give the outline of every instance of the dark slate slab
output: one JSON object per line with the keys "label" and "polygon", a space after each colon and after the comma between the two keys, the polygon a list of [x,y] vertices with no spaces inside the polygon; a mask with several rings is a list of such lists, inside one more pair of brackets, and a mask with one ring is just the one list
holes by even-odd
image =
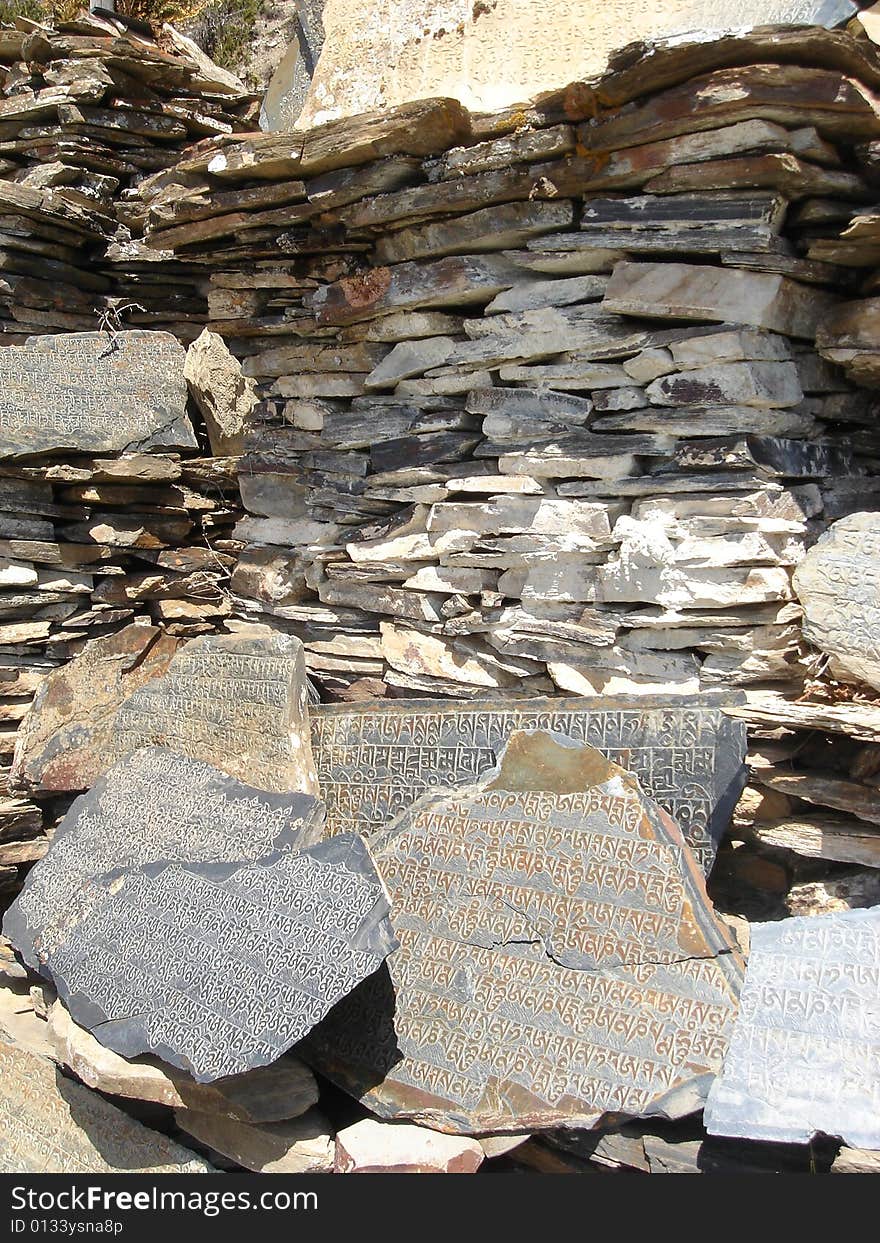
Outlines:
{"label": "dark slate slab", "polygon": [[476,702],[398,701],[378,704],[317,706],[311,710],[313,752],[321,791],[327,805],[327,834],[358,831],[367,835],[389,822],[427,790],[474,781],[493,768],[510,734],[517,729],[545,729],[591,745],[638,777],[647,792],[674,817],[707,872],[745,782],[746,728],[726,715],[723,708],[743,703],[743,695],[704,695],[694,698],[571,698]]}
{"label": "dark slate slab", "polygon": [[322,803],[302,793],[273,794],[244,785],[205,765],[156,748],[137,753],[109,772],[91,793],[75,801],[44,860],[30,872],[24,890],[5,916],[4,930],[27,963],[53,982],[75,1021],[123,1056],[151,1053],[207,1082],[272,1062],[303,1036],[347,992],[378,967],[393,944],[385,896],[364,842],[350,834],[313,846],[322,826]]}
{"label": "dark slate slab", "polygon": [[374,857],[391,899],[394,927],[400,943],[382,972],[340,1004],[299,1050],[305,1058],[383,1118],[409,1118],[455,1133],[518,1132],[554,1127],[592,1127],[606,1116],[683,1116],[699,1109],[721,1064],[736,1011],[743,964],[731,936],[715,919],[699,867],[673,820],[644,795],[636,779],[588,746],[542,732],[514,734],[498,770],[478,783],[426,794],[381,834]]}
{"label": "dark slate slab", "polygon": [[742,995],[742,1006],[721,1075],[712,1086],[704,1121],[710,1135],[807,1144],[817,1132],[841,1138],[853,1148],[880,1149],[880,907],[752,925],[749,965]]}
{"label": "dark slate slab", "polygon": [[169,333],[137,330],[111,334],[105,332],[73,333],[32,338],[24,346],[10,346],[0,352],[0,459],[71,450],[89,453],[159,449],[196,449],[197,442],[186,412],[187,389],[183,373],[185,350]]}
{"label": "dark slate slab", "polygon": [[303,848],[320,842],[325,810],[319,799],[296,792],[278,794],[252,788],[211,766],[157,746],[136,751],[112,767],[89,792],[77,798],[59,826],[47,857],[29,873],[23,892],[4,917],[4,930],[26,962],[37,971],[43,970],[42,932],[96,878],[155,864],[182,863],[241,864],[262,859],[273,852]]}

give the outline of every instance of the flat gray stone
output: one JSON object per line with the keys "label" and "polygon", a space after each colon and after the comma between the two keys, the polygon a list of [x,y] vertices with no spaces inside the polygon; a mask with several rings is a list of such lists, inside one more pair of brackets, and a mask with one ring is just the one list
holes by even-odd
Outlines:
{"label": "flat gray stone", "polygon": [[745,727],[721,710],[726,703],[742,702],[742,698],[702,695],[693,702],[674,697],[527,700],[443,705],[431,702],[383,703],[364,705],[319,705],[311,711],[313,749],[320,787],[327,806],[327,833],[361,832],[370,837],[431,788],[475,781],[495,766],[498,754],[514,729],[546,729],[590,745],[637,775],[647,793],[677,820],[691,848],[707,870],[744,784]]}
{"label": "flat gray stone", "polygon": [[176,339],[167,333],[135,330],[111,334],[102,332],[61,334],[32,338],[23,346],[9,346],[0,353],[0,460],[67,450],[89,453],[159,449],[196,449],[195,433],[185,413],[187,390],[184,378],[185,351]]}
{"label": "flat gray stone", "polygon": [[793,583],[796,594],[804,608],[803,632],[808,641],[833,658],[834,669],[848,680],[856,679],[880,689],[880,599],[877,592],[880,579],[880,515],[873,513],[855,513],[841,519],[830,527],[810,550],[795,571]]}
{"label": "flat gray stone", "polygon": [[323,803],[310,795],[269,793],[246,785],[211,766],[158,747],[142,749],[119,762],[98,780],[91,791],[77,798],[59,826],[47,856],[28,875],[23,891],[4,917],[4,932],[29,966],[41,974],[51,946],[44,940],[44,931],[96,878],[154,866],[164,867],[173,863],[242,866],[278,852],[304,848],[320,841],[324,817]]}
{"label": "flat gray stone", "polygon": [[558,1126],[593,1127],[606,1115],[680,1117],[699,1108],[723,1057],[735,1016],[742,964],[731,936],[715,918],[698,865],[674,822],[642,790],[635,778],[588,745],[538,730],[513,733],[497,769],[475,784],[430,791],[388,826],[376,841],[376,864],[389,891],[399,947],[388,959],[391,992],[382,972],[340,1005],[300,1050],[307,1059],[383,1118],[408,1118],[451,1133],[515,1132]]}
{"label": "flat gray stone", "polygon": [[[100,862],[81,883],[69,886],[63,870],[59,884],[51,849],[42,869],[30,872],[27,889],[6,915],[7,932],[27,961],[52,981],[72,1017],[109,1048],[128,1058],[148,1052],[190,1073],[201,1084],[271,1064],[310,1030],[344,995],[378,968],[395,943],[388,919],[388,901],[363,840],[349,833],[302,851],[263,793],[250,791],[270,823],[262,826],[271,838],[260,855],[255,846],[234,856],[233,842],[213,852],[203,842],[214,821],[209,801],[192,819],[191,831],[158,858],[111,869]],[[81,800],[69,819],[79,834],[89,833],[89,802]],[[240,816],[245,843],[250,814],[246,801],[229,811]],[[67,826],[62,824],[54,847],[63,854]]]}
{"label": "flat gray stone", "polygon": [[709,1134],[782,1142],[808,1143],[817,1132],[840,1137],[853,1148],[880,1149],[880,975],[880,907],[837,914],[810,916],[752,925],[750,959],[737,1019],[722,1073],[711,1089],[704,1118]]}

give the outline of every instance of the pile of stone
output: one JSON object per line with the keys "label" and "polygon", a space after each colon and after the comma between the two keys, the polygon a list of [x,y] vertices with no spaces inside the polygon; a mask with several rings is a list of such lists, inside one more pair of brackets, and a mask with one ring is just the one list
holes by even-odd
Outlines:
{"label": "pile of stone", "polygon": [[[0,351],[0,754],[0,883],[17,884],[19,867],[43,856],[47,843],[44,831],[54,820],[29,798],[10,792],[8,780],[18,727],[48,672],[97,642],[121,685],[138,685],[150,669],[164,668],[182,639],[215,630],[231,610],[228,582],[233,561],[230,539],[239,511],[234,458],[205,456],[205,427],[189,418],[184,347],[168,334],[137,330],[42,336]],[[86,695],[90,711],[98,712],[99,697]]]}
{"label": "pile of stone", "polygon": [[880,62],[872,46],[836,32],[810,30],[661,48],[594,85],[546,97],[531,111],[473,118],[449,100],[213,147],[141,187],[148,245],[210,268],[209,317],[262,395],[241,466],[244,550],[232,582],[243,609],[303,638],[312,675],[327,697],[696,693],[705,687],[768,686],[799,692],[807,676],[790,574],[817,531],[876,497],[873,401],[815,351],[816,330],[851,286],[851,268],[805,256],[823,232],[871,200]]}
{"label": "pile of stone", "polygon": [[[50,676],[22,735],[16,781],[90,791],[76,799],[6,917],[0,993],[0,1147],[11,1170],[242,1169],[265,1172],[474,1172],[486,1162],[510,1169],[798,1170],[864,1161],[854,1149],[880,1146],[876,1108],[877,910],[752,926],[718,916],[703,875],[744,781],[745,727],[709,697],[598,708],[582,699],[453,705],[420,702],[309,707],[303,646],[297,638],[255,626],[190,641],[163,670],[146,664],[139,686],[118,684],[96,645]],[[97,1154],[76,1120],[95,1117],[104,1139]],[[136,1102],[152,1104],[148,1130],[131,1122]],[[802,1074],[809,1057],[822,1058],[823,1075]],[[39,1139],[57,1121],[49,1150]]]}
{"label": "pile of stone", "polygon": [[186,338],[186,324],[204,322],[204,295],[195,276],[181,269],[175,295],[164,294],[153,257],[132,243],[120,200],[138,180],[176,165],[184,149],[201,140],[246,131],[254,125],[256,103],[235,76],[213,64],[193,43],[168,26],[160,42],[138,23],[86,13],[53,29],[23,18],[0,32],[0,198],[3,220],[0,230],[0,341],[11,344],[33,332],[92,330],[97,316],[125,308],[125,323],[172,328]]}
{"label": "pile of stone", "polygon": [[[880,61],[869,40],[807,28],[627,51],[607,76],[491,118],[436,99],[291,134],[111,143],[113,152],[176,152],[173,162],[139,165],[112,213],[79,183],[33,188],[23,152],[7,185],[43,229],[41,211],[67,221],[66,259],[33,250],[38,281],[112,242],[94,268],[105,313],[136,294],[174,332],[118,331],[122,305],[95,331],[6,340],[0,374],[0,883],[12,895],[0,951],[0,1160],[25,1169],[474,1170],[870,1169],[879,1145],[877,936],[880,900],[880,658],[877,624],[878,491],[868,280]],[[57,34],[29,26],[9,60],[45,67],[44,86],[8,74],[8,96],[52,90],[53,64],[86,63],[100,41],[102,69],[61,83],[103,82],[123,131],[133,111],[168,120],[177,108],[234,124],[235,109],[204,67],[185,84],[156,67],[196,63],[190,50],[142,49],[157,103],[146,109],[125,58],[141,37],[92,16]],[[10,324],[81,327],[43,314],[25,274],[9,289]],[[86,143],[97,150],[98,105],[78,99]],[[9,226],[23,256],[32,224]]]}

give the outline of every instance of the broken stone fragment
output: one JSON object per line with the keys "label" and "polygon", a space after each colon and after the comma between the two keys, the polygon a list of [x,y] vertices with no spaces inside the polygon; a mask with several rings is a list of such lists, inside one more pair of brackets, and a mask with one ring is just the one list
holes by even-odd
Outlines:
{"label": "broken stone fragment", "polygon": [[80,790],[88,788],[99,774],[101,758],[111,744],[115,715],[122,701],[151,680],[165,673],[180,642],[150,625],[132,624],[112,634],[89,641],[73,660],[49,673],[38,689],[29,714],[19,730],[16,755],[10,780],[11,787],[24,790]]}
{"label": "broken stone fragment", "polygon": [[699,1109],[713,1075],[719,1071],[736,1011],[742,964],[732,936],[715,918],[699,868],[674,821],[645,796],[634,777],[589,746],[549,732],[513,732],[497,768],[476,784],[427,793],[376,838],[376,861],[390,894],[399,946],[381,973],[349,997],[303,1046],[304,1056],[382,1118],[410,1118],[451,1133],[514,1132],[558,1126],[593,1127],[607,1114],[681,1116]]}
{"label": "broken stone fragment", "polygon": [[874,1102],[877,1090],[878,1026],[877,962],[880,951],[880,910],[872,909],[752,925],[749,965],[742,991],[741,1009],[733,1030],[722,1073],[711,1087],[704,1120],[709,1134],[807,1144],[817,1132],[840,1137],[852,1147],[880,1148],[880,1124]]}
{"label": "broken stone fragment", "polygon": [[[296,637],[253,626],[239,635],[209,635],[189,641],[158,669],[137,669],[137,683],[131,693],[120,677],[118,664],[110,664],[111,678],[105,683],[108,658],[116,660],[115,638],[97,644],[49,679],[38,695],[18,741],[13,780],[20,789],[53,791],[86,789],[119,758],[143,747],[159,745],[214,765],[231,775],[266,790],[317,792],[308,734],[305,667],[302,645]],[[126,629],[124,657],[145,647],[138,625]],[[97,685],[103,710],[97,718],[90,688]],[[173,642],[162,638],[157,645]]]}
{"label": "broken stone fragment", "polygon": [[795,571],[794,589],[804,609],[804,637],[832,658],[832,672],[848,681],[856,679],[880,690],[880,659],[876,638],[880,617],[877,586],[880,569],[880,515],[873,513],[854,513],[834,523],[808,552]]}
{"label": "broken stone fragment", "polygon": [[450,1174],[475,1173],[485,1157],[479,1142],[460,1136],[454,1136],[403,1123],[391,1123],[365,1119],[340,1131],[336,1136],[335,1159],[335,1172],[346,1174],[385,1173],[445,1173]]}
{"label": "broken stone fragment", "polygon": [[177,1126],[201,1144],[253,1172],[276,1174],[314,1174],[332,1172],[334,1164],[334,1144],[330,1124],[316,1109],[291,1120],[271,1123],[244,1122],[192,1109],[183,1109],[174,1113]]}
{"label": "broken stone fragment", "polygon": [[170,448],[195,449],[198,443],[185,412],[186,388],[183,375],[184,351],[176,339],[167,333],[143,331],[72,333],[31,338],[22,346],[12,345],[0,355],[0,427],[0,458],[14,458],[62,450],[90,453]]}
{"label": "broken stone fragment", "polygon": [[241,364],[231,354],[222,337],[206,328],[189,347],[185,355],[184,374],[191,394],[205,420],[212,452],[215,456],[238,455],[243,451],[245,426],[256,404],[256,387],[254,381],[243,376]]}

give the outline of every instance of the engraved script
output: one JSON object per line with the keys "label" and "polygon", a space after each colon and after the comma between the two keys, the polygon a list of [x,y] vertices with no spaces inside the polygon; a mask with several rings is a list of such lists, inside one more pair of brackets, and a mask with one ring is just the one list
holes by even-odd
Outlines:
{"label": "engraved script", "polygon": [[880,1149],[880,908],[751,925],[751,955],[741,1006],[722,1074],[710,1093],[705,1119],[710,1134],[806,1144],[817,1131],[843,1138],[851,1147]]}
{"label": "engraved script", "polygon": [[[425,796],[388,829],[375,860],[389,891],[400,948],[387,962],[395,995],[392,1027],[377,978],[346,1000],[305,1046],[319,1068],[384,1117],[416,1117],[450,1130],[475,1132],[547,1125],[591,1126],[605,1113],[676,1112],[675,1094],[719,1069],[735,1013],[741,965],[727,935],[714,919],[696,863],[676,829],[642,794],[631,776],[610,764],[600,783],[576,792],[494,789],[485,784]],[[683,1113],[695,1107],[689,1096]]]}
{"label": "engraved script", "polygon": [[186,414],[186,386],[183,375],[184,349],[169,333],[130,330],[112,336],[103,332],[48,335],[0,351],[0,459],[74,448],[88,452],[159,448],[197,448],[195,436]]}
{"label": "engraved script", "polygon": [[327,805],[327,833],[358,831],[366,834],[388,823],[428,789],[474,781],[494,767],[499,752],[514,729],[542,729],[591,745],[639,777],[647,793],[673,815],[706,872],[744,782],[745,727],[723,714],[723,699],[690,705],[647,698],[626,708],[619,700],[533,700],[516,703],[469,704],[446,707],[423,702],[361,706],[320,706],[312,710],[312,743],[321,791]]}

